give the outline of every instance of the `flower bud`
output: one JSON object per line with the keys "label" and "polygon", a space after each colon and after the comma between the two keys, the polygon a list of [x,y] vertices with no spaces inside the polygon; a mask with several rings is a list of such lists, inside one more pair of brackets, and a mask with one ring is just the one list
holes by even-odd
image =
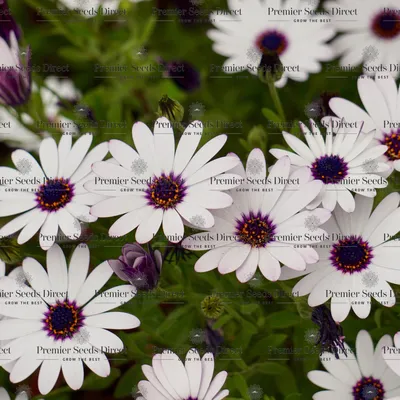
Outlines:
{"label": "flower bud", "polygon": [[4,38],[0,36],[0,51],[3,55],[3,62],[0,71],[0,103],[15,107],[16,106],[21,105],[27,102],[31,93],[31,53],[29,48],[24,52],[20,53],[20,51],[15,33],[11,31],[10,36],[10,44],[8,44]]}
{"label": "flower bud", "polygon": [[117,276],[122,280],[128,282],[140,290],[147,291],[154,289],[158,283],[162,265],[162,258],[161,254],[158,250],[154,251],[151,248],[147,253],[139,244],[136,243],[132,244],[127,244],[123,246],[121,255],[118,260],[108,260],[109,264]]}
{"label": "flower bud", "polygon": [[164,95],[160,100],[158,106],[158,117],[166,117],[169,121],[174,122],[182,122],[184,115],[184,108],[179,102],[168,97],[168,95]]}
{"label": "flower bud", "polygon": [[16,239],[9,237],[5,236],[5,237],[0,238],[0,260],[7,264],[15,264],[19,262],[23,259],[20,249],[21,248],[18,244]]}
{"label": "flower bud", "polygon": [[0,36],[10,45],[10,38],[11,32],[14,32],[16,39],[19,40],[21,35],[20,29],[16,22],[12,16],[11,12],[8,5],[7,0],[0,0]]}
{"label": "flower bud", "polygon": [[277,53],[275,52],[269,52],[263,54],[258,68],[258,76],[261,81],[265,83],[274,83],[282,78],[284,70],[283,65]]}

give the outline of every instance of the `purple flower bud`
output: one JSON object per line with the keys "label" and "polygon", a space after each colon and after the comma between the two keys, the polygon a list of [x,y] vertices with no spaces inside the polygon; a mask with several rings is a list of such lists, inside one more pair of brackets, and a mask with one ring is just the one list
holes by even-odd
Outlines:
{"label": "purple flower bud", "polygon": [[19,40],[21,35],[20,29],[16,22],[12,16],[8,5],[7,0],[0,0],[0,36],[10,45],[10,38],[11,32],[14,32],[17,40]]}
{"label": "purple flower bud", "polygon": [[193,65],[187,62],[183,61],[172,61],[166,63],[165,68],[166,68],[167,76],[171,78],[175,83],[178,87],[185,91],[190,92],[195,90],[199,88],[201,83],[200,75]]}
{"label": "purple flower bud", "polygon": [[6,104],[12,106],[17,106],[26,103],[30,96],[31,90],[31,52],[29,47],[26,52],[20,52],[17,40],[14,32],[10,32],[10,45],[0,36],[0,53],[2,56],[0,67],[0,103]]}
{"label": "purple flower bud", "polygon": [[127,244],[123,246],[121,255],[118,260],[108,260],[109,264],[115,273],[121,280],[126,281],[141,290],[152,290],[157,286],[162,266],[162,258],[161,253],[157,250],[153,251],[150,247],[149,252],[146,252],[139,244],[136,243],[132,244]]}

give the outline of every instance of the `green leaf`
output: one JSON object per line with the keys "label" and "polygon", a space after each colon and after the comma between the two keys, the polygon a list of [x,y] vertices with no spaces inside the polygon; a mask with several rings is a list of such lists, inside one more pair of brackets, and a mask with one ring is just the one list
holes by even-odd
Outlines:
{"label": "green leaf", "polygon": [[270,314],[266,319],[266,324],[269,328],[274,329],[281,328],[285,328],[289,327],[294,326],[300,323],[301,321],[300,317],[296,314],[292,312],[288,311],[280,311]]}
{"label": "green leaf", "polygon": [[263,108],[262,111],[263,114],[267,119],[272,121],[278,123],[282,122],[280,117],[273,111],[272,110],[267,108]]}
{"label": "green leaf", "polygon": [[121,373],[118,369],[114,368],[112,368],[109,376],[105,378],[103,378],[93,373],[89,374],[85,380],[83,386],[82,385],[82,390],[103,390],[111,386],[115,380],[116,380],[120,377]]}

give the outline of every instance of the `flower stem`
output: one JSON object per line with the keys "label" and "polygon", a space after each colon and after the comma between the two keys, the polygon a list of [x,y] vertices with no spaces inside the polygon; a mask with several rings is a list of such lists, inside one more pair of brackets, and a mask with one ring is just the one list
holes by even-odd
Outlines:
{"label": "flower stem", "polygon": [[274,82],[269,80],[268,85],[269,91],[271,95],[275,107],[282,122],[284,122],[286,119],[285,115],[280,98]]}

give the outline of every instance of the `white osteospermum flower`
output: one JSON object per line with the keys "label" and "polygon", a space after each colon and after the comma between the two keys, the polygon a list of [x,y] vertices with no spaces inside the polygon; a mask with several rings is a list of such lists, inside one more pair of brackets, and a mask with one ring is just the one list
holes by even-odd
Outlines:
{"label": "white osteospermum flower", "polygon": [[65,100],[69,102],[75,102],[81,98],[81,94],[79,90],[75,87],[73,81],[66,79],[60,79],[54,76],[48,76],[44,82],[45,86],[41,87],[40,93],[42,100],[44,104],[46,116],[51,120],[55,119],[58,115],[61,108],[59,99]]}
{"label": "white osteospermum flower", "polygon": [[372,339],[367,331],[363,330],[358,333],[356,340],[356,355],[347,344],[344,344],[346,352],[340,352],[337,360],[333,354],[326,352],[321,354],[320,359],[327,372],[323,371],[312,371],[307,374],[311,382],[326,390],[318,392],[313,395],[313,400],[331,400],[335,399],[346,400],[396,400],[391,397],[400,395],[400,381],[396,375],[388,368],[381,354],[382,349],[392,345],[392,341],[389,335],[383,336],[379,341],[375,349]]}
{"label": "white osteospermum flower", "polygon": [[143,381],[139,382],[138,387],[142,396],[137,399],[139,400],[223,400],[229,393],[228,389],[220,391],[226,380],[228,373],[224,371],[220,372],[212,379],[214,370],[214,357],[212,353],[205,353],[202,359],[196,349],[192,349],[187,353],[184,364],[176,354],[168,350],[154,356],[152,362],[152,366],[146,365],[142,366],[142,370],[148,381]]}
{"label": "white osteospermum flower", "polygon": [[80,389],[84,379],[84,368],[83,363],[97,375],[104,377],[110,375],[110,365],[105,353],[117,354],[123,350],[124,346],[120,338],[107,329],[132,329],[138,327],[140,322],[135,316],[122,312],[107,312],[134,298],[137,289],[130,285],[117,286],[99,294],[101,289],[111,277],[113,272],[107,261],[99,265],[88,275],[90,256],[88,246],[81,244],[73,252],[69,266],[60,247],[55,244],[47,253],[47,272],[34,258],[26,258],[23,262],[23,271],[29,278],[29,286],[19,284],[13,279],[6,277],[0,278],[0,288],[7,297],[3,296],[0,300],[1,313],[8,318],[0,322],[0,340],[11,340],[1,349],[8,348],[8,360],[0,360],[2,366],[15,360],[15,365],[11,368],[10,377],[11,382],[16,383],[23,381],[39,367],[38,388],[43,395],[49,393],[55,385],[61,370],[68,385],[74,390]]}
{"label": "white osteospermum flower", "polygon": [[[326,42],[333,37],[335,32],[332,26],[324,21],[320,21],[321,17],[304,13],[306,8],[314,10],[318,4],[311,5],[304,1],[274,0],[263,1],[259,0],[229,0],[228,4],[232,14],[220,12],[215,12],[210,15],[210,19],[217,29],[208,31],[208,37],[214,41],[213,50],[229,59],[224,63],[224,72],[231,73],[246,69],[256,75],[262,56],[262,52],[277,52],[284,66],[291,67],[286,69],[281,79],[275,84],[279,87],[283,87],[289,78],[298,81],[306,81],[311,73],[317,73],[321,71],[321,62],[331,60],[334,55],[330,47]],[[294,16],[286,13],[294,8],[301,14]],[[306,19],[307,23],[294,22],[294,19]],[[241,15],[233,14],[239,10]]]}
{"label": "white osteospermum flower", "polygon": [[[354,199],[350,191],[369,197],[375,197],[377,188],[387,187],[388,182],[376,173],[387,171],[389,167],[383,162],[377,163],[377,159],[386,152],[388,146],[377,144],[367,149],[373,140],[373,132],[367,135],[360,133],[361,125],[354,122],[355,128],[342,126],[333,138],[332,123],[328,126],[325,141],[315,121],[310,120],[312,132],[301,122],[300,125],[308,145],[295,136],[283,131],[283,136],[286,142],[295,153],[277,149],[271,149],[270,153],[278,159],[285,156],[289,156],[292,163],[296,168],[305,166],[310,169],[314,179],[323,183],[319,196],[308,207],[315,208],[322,202],[323,207],[330,210],[334,209],[337,203],[347,212],[352,212],[355,206]],[[372,172],[370,164],[374,166]]]}
{"label": "white osteospermum flower", "polygon": [[338,9],[348,13],[335,14],[330,17],[336,30],[342,34],[335,39],[332,44],[337,54],[343,56],[340,60],[340,65],[346,67],[350,66],[353,67],[363,64],[365,73],[373,75],[378,71],[382,71],[382,66],[396,77],[400,74],[396,64],[400,61],[399,53],[400,45],[400,18],[399,5],[397,0],[382,0],[378,1],[372,0],[338,0],[325,2],[325,8],[328,10],[333,8]]}
{"label": "white osteospermum flower", "polygon": [[61,79],[54,76],[48,76],[44,82],[45,86],[42,86],[40,90],[40,94],[44,107],[45,114],[49,121],[57,126],[60,126],[62,131],[71,135],[77,135],[79,132],[79,127],[75,122],[61,115],[63,101],[71,104],[76,104],[81,97],[81,93],[74,85],[73,81],[66,79]]}
{"label": "white osteospermum flower", "polygon": [[319,257],[319,262],[309,267],[303,272],[297,272],[285,268],[280,279],[284,280],[306,275],[293,288],[293,295],[303,296],[309,294],[308,302],[311,307],[315,307],[331,299],[331,310],[334,320],[341,322],[347,317],[352,307],[358,318],[367,318],[371,309],[371,297],[375,298],[381,304],[388,307],[394,306],[396,299],[395,294],[388,282],[400,284],[400,273],[398,261],[400,254],[400,241],[389,239],[400,231],[400,194],[392,193],[379,203],[372,213],[373,199],[358,195],[355,198],[356,206],[353,213],[347,214],[338,205],[334,211],[333,216],[323,227],[328,233],[326,239],[316,247]]}
{"label": "white osteospermum flower", "polygon": [[18,237],[18,243],[23,244],[33,237],[40,230],[39,242],[42,249],[46,250],[52,246],[56,239],[59,227],[66,236],[71,239],[79,239],[81,232],[79,221],[92,222],[98,218],[91,216],[89,205],[92,205],[105,197],[85,191],[83,184],[94,176],[91,172],[91,165],[95,162],[103,159],[108,151],[108,143],[102,143],[88,152],[93,138],[91,134],[82,135],[72,147],[72,136],[64,134],[57,147],[55,140],[51,138],[44,139],[40,145],[39,154],[41,167],[32,155],[21,149],[12,152],[12,160],[16,168],[0,167],[0,216],[3,217],[23,213],[5,225],[0,229],[0,236],[8,236],[22,229]]}
{"label": "white osteospermum flower", "polygon": [[400,172],[400,92],[393,77],[386,74],[377,74],[374,79],[364,76],[358,78],[358,92],[366,111],[365,111],[357,105],[343,98],[335,98],[331,99],[329,106],[338,117],[343,118],[347,121],[364,121],[363,131],[367,133],[371,132],[375,132],[375,140],[371,143],[376,145],[381,144],[388,146],[388,151],[377,161],[383,161],[389,164],[390,168],[385,175],[387,176],[395,169]]}
{"label": "white osteospermum flower", "polygon": [[[275,282],[281,274],[281,263],[298,271],[304,270],[307,263],[315,263],[318,259],[317,253],[309,245],[319,242],[325,232],[318,227],[332,215],[328,210],[322,209],[311,211],[302,211],[321,191],[322,182],[316,181],[309,182],[311,176],[309,168],[301,168],[290,175],[290,161],[288,157],[283,157],[272,168],[268,176],[266,176],[266,164],[264,155],[260,149],[254,149],[249,155],[245,171],[241,164],[231,171],[242,176],[242,185],[230,191],[235,203],[230,208],[214,212],[216,224],[209,231],[192,235],[183,241],[182,246],[191,250],[210,250],[195,263],[195,271],[206,272],[217,268],[222,275],[235,271],[239,282],[246,282],[252,279],[258,266],[265,278]],[[307,223],[313,219],[313,224]]]}
{"label": "white osteospermum flower", "polygon": [[[26,150],[32,150],[37,151],[41,142],[41,138],[26,127],[19,121],[14,110],[9,111],[4,108],[0,108],[0,141],[3,141],[13,147],[21,147]],[[28,114],[23,113],[21,116],[22,121],[26,124],[31,124],[34,122]]]}
{"label": "white osteospermum flower", "polygon": [[221,190],[229,189],[237,185],[218,183],[222,174],[236,166],[240,161],[235,157],[223,157],[210,161],[221,149],[227,140],[226,135],[217,136],[208,142],[195,153],[202,135],[203,127],[200,121],[193,122],[185,129],[175,151],[175,140],[171,123],[164,116],[155,122],[154,135],[144,123],[138,122],[133,125],[132,134],[137,151],[125,143],[118,140],[110,140],[110,152],[118,164],[100,162],[93,164],[93,170],[98,176],[95,181],[89,182],[84,186],[91,192],[112,196],[92,207],[91,212],[96,217],[108,217],[124,214],[110,227],[109,236],[123,236],[137,227],[136,241],[140,243],[149,242],[158,231],[161,225],[168,240],[172,242],[178,242],[182,240],[184,232],[184,224],[208,228],[214,225],[214,217],[208,209],[226,208],[232,204],[232,198]]}

